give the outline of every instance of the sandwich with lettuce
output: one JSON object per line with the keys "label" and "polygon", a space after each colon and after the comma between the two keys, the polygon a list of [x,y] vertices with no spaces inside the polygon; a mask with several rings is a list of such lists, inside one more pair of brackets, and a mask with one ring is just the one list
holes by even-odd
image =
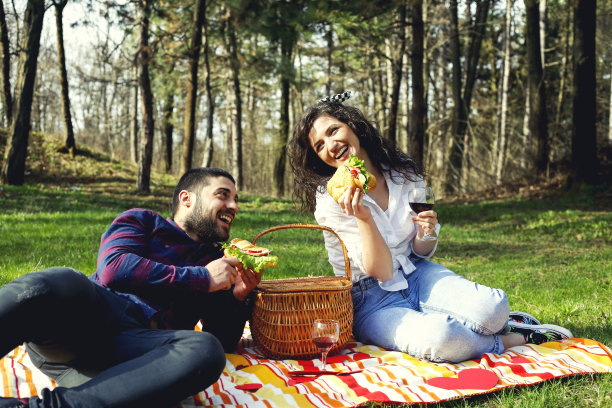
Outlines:
{"label": "sandwich with lettuce", "polygon": [[353,155],[350,155],[348,160],[341,166],[337,170],[327,184],[327,190],[334,199],[336,203],[346,190],[350,187],[360,188],[365,194],[375,189],[377,183],[375,177],[366,170],[364,163],[364,161]]}
{"label": "sandwich with lettuce", "polygon": [[242,264],[244,269],[251,269],[257,273],[260,273],[264,267],[272,267],[276,266],[278,260],[277,256],[270,255],[271,250],[266,248],[256,246],[249,241],[244,239],[236,238],[231,240],[229,244],[223,244],[224,256],[229,257],[236,257]]}

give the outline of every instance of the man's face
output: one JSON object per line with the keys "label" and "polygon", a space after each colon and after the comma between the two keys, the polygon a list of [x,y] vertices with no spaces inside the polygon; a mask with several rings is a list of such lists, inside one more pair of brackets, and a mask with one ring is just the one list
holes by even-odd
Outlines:
{"label": "man's face", "polygon": [[209,177],[209,184],[202,188],[200,192],[196,196],[196,201],[186,216],[184,224],[185,229],[196,235],[201,243],[207,243],[225,241],[229,238],[229,231],[238,209],[236,188],[233,182],[225,177]]}

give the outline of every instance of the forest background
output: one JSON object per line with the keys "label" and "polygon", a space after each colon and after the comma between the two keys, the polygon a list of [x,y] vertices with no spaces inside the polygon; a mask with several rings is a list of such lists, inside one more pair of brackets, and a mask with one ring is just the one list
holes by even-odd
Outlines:
{"label": "forest background", "polygon": [[381,0],[185,1],[0,0],[0,33],[2,61],[2,122],[8,134],[0,175],[0,183],[24,184],[29,130],[53,134],[64,141],[63,152],[78,155],[80,144],[108,152],[114,158],[138,162],[137,190],[149,193],[152,170],[178,175],[190,167],[212,165],[228,169],[235,175],[240,191],[285,197],[292,193],[292,181],[286,158],[286,144],[294,124],[306,107],[322,97],[347,90],[354,91],[350,101],[375,120],[383,135],[422,164],[438,195],[456,195],[511,182],[554,177],[560,169],[571,172],[569,182],[601,182],[599,154],[612,145],[611,109],[612,105],[612,1],[512,0]]}

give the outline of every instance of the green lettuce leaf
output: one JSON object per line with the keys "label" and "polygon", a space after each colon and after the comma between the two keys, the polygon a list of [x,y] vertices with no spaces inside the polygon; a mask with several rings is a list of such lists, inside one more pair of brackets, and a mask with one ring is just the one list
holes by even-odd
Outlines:
{"label": "green lettuce leaf", "polygon": [[366,193],[367,193],[369,189],[369,182],[370,174],[366,171],[364,161],[360,159],[356,156],[351,154],[345,166],[349,166],[353,167],[358,168],[361,174],[365,177],[365,181],[363,189],[365,194]]}
{"label": "green lettuce leaf", "polygon": [[278,260],[277,256],[270,255],[264,256],[254,256],[245,254],[237,249],[233,248],[227,244],[223,244],[222,247],[227,250],[230,255],[236,257],[243,265],[245,269],[252,269],[259,274],[265,265],[274,263],[275,265]]}

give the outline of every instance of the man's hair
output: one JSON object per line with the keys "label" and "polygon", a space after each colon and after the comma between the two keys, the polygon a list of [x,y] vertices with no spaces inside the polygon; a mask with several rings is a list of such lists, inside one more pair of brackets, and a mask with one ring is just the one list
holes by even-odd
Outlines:
{"label": "man's hair", "polygon": [[195,192],[208,185],[209,183],[209,179],[215,177],[224,177],[230,180],[235,184],[235,181],[231,174],[222,169],[202,167],[200,168],[194,168],[187,171],[180,179],[174,191],[172,206],[172,214],[175,215],[179,207],[179,193],[183,190]]}
{"label": "man's hair", "polygon": [[308,108],[296,124],[292,137],[288,144],[288,151],[289,161],[294,177],[294,195],[302,204],[302,210],[314,210],[317,190],[326,183],[337,170],[321,160],[311,146],[309,136],[312,127],[317,119],[322,116],[330,116],[348,125],[355,134],[359,140],[361,147],[367,151],[373,165],[377,167],[379,171],[394,170],[404,179],[414,181],[423,176],[423,171],[411,158],[402,152],[391,142],[387,139],[383,138],[376,126],[370,121],[365,116],[358,108],[337,102],[322,101]]}

